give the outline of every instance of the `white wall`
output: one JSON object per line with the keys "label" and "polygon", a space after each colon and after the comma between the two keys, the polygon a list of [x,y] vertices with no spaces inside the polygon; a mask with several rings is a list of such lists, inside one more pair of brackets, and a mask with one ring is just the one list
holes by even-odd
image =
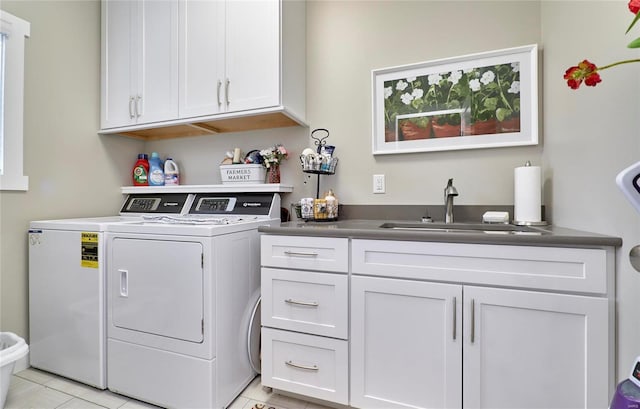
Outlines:
{"label": "white wall", "polygon": [[626,44],[640,35],[640,25],[628,35],[623,34],[634,17],[628,10],[626,1],[610,1],[588,2],[542,2],[542,28],[544,51],[544,169],[551,182],[548,188],[547,201],[553,214],[554,224],[616,236],[623,238],[623,246],[617,253],[616,289],[617,293],[617,332],[618,374],[621,379],[629,374],[632,359],[640,354],[640,308],[637,295],[640,290],[640,274],[631,267],[628,256],[630,248],[640,243],[640,216],[625,199],[615,185],[616,173],[640,160],[640,63],[612,68],[601,72],[602,82],[594,88],[569,89],[562,77],[567,68],[586,58],[598,65],[631,58],[640,58],[640,50],[627,49]]}
{"label": "white wall", "polygon": [[1,8],[31,23],[31,37],[26,42],[24,153],[25,174],[29,176],[29,192],[0,192],[0,330],[14,332],[23,337],[28,337],[28,257],[27,232],[29,220],[106,215],[114,214],[123,199],[118,188],[129,182],[128,171],[143,143],[129,139],[97,136],[96,132],[99,127],[100,51],[100,1],[4,1],[0,3]]}

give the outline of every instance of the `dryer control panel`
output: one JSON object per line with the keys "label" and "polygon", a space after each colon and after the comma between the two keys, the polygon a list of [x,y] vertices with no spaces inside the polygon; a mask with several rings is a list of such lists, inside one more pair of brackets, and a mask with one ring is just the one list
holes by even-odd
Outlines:
{"label": "dryer control panel", "polygon": [[279,203],[275,200],[276,195],[272,193],[246,193],[229,195],[228,193],[199,193],[196,194],[188,212],[189,215],[236,215],[267,216],[271,214],[273,205],[279,207]]}

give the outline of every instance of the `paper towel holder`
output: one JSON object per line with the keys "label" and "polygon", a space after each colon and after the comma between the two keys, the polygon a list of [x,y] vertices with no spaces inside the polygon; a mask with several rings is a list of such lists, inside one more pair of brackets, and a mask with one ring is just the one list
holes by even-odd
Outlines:
{"label": "paper towel holder", "polygon": [[[520,226],[547,226],[548,222],[543,220],[539,221],[523,221],[513,220],[512,224]],[[531,163],[528,159],[523,167],[531,167],[532,165]]]}

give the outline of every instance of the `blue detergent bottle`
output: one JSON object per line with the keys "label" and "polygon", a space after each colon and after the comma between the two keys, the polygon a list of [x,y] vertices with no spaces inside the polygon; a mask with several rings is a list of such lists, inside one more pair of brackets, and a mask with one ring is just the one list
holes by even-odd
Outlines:
{"label": "blue detergent bottle", "polygon": [[164,186],[165,183],[164,178],[164,172],[163,163],[157,152],[152,152],[151,157],[149,160],[149,186]]}

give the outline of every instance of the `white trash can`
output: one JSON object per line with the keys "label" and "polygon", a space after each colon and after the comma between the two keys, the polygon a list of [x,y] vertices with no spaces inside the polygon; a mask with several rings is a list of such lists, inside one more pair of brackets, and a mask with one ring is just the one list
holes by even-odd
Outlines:
{"label": "white trash can", "polygon": [[0,332],[0,408],[4,408],[4,406],[7,395],[13,372],[13,369],[16,361],[24,357],[27,353],[29,349],[24,339],[11,332]]}

